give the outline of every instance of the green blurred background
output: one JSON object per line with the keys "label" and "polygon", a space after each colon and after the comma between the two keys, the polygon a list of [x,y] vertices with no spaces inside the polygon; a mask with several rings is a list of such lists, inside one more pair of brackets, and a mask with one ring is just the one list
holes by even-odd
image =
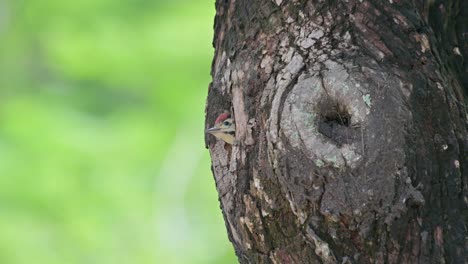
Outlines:
{"label": "green blurred background", "polygon": [[214,0],[128,0],[124,1],[108,0],[0,0],[0,264],[109,263],[237,263],[232,247],[228,241],[211,172],[208,152],[204,147],[204,111],[213,49],[211,45],[214,19]]}

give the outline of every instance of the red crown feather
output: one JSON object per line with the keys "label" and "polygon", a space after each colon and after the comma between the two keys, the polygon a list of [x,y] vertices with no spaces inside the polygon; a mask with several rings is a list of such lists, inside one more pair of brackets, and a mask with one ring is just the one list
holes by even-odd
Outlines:
{"label": "red crown feather", "polygon": [[226,112],[221,114],[217,117],[217,118],[215,122],[215,124],[217,124],[229,118],[230,118],[230,113]]}

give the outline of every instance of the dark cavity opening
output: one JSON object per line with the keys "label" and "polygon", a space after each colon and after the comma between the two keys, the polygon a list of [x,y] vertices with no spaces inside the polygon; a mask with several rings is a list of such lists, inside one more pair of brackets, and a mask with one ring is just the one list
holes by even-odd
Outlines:
{"label": "dark cavity opening", "polygon": [[340,113],[339,111],[335,111],[337,112],[325,116],[324,118],[323,116],[323,122],[324,122],[331,125],[335,124],[337,125],[349,127],[351,118],[349,114],[347,113]]}
{"label": "dark cavity opening", "polygon": [[327,124],[337,126],[342,126],[349,127],[351,123],[351,116],[348,111],[346,106],[338,101],[334,100],[330,98],[322,99],[318,106],[318,112],[320,116],[320,121]]}
{"label": "dark cavity opening", "polygon": [[318,106],[317,113],[319,114],[318,125],[318,131],[323,135],[330,139],[336,144],[340,146],[343,144],[350,143],[354,137],[354,133],[351,124],[352,118],[346,106],[340,102],[331,98],[327,97],[322,99],[317,106]]}

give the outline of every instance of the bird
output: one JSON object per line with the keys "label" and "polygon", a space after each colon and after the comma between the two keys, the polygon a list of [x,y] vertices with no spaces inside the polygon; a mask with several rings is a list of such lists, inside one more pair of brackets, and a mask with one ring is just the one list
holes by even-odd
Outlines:
{"label": "bird", "polygon": [[232,145],[234,143],[235,139],[235,123],[229,112],[225,112],[221,114],[220,114],[215,121],[215,125],[214,126],[210,128],[205,130],[205,133],[211,134],[217,138],[222,140],[227,143]]}

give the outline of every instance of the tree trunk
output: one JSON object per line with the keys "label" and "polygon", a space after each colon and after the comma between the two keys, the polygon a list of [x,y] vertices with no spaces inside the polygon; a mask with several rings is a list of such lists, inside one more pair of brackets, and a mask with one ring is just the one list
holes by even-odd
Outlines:
{"label": "tree trunk", "polygon": [[212,158],[212,167],[229,236],[241,263],[467,263],[468,177],[468,118],[463,88],[468,88],[468,0],[374,0],[305,1],[295,0],[217,0],[214,43],[215,55],[212,67],[212,81],[207,102],[207,127],[212,125],[217,115],[229,109],[235,118],[237,143],[231,146],[208,135],[206,139]]}

